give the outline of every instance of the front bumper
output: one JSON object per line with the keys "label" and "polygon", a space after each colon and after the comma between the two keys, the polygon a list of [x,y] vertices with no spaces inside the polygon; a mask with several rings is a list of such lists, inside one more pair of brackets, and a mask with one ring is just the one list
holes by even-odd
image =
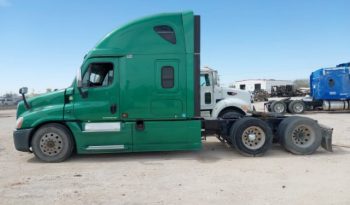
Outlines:
{"label": "front bumper", "polygon": [[13,132],[14,143],[16,150],[24,152],[30,152],[30,135],[32,131],[32,128],[28,129],[24,129],[16,130]]}

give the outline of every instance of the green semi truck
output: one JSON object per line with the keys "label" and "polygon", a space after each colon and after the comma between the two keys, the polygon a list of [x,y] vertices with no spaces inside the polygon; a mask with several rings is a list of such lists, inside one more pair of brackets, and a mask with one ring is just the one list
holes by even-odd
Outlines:
{"label": "green semi truck", "polygon": [[332,129],[327,128],[308,118],[302,117],[287,117],[280,115],[261,113],[253,113],[249,116],[239,116],[233,115],[223,119],[204,119],[200,117],[200,17],[190,12],[160,14],[134,21],[108,34],[86,55],[82,64],[72,85],[65,89],[26,99],[27,88],[19,89],[24,99],[18,106],[16,128],[13,135],[16,149],[25,152],[33,152],[38,159],[48,162],[58,162],[66,160],[74,152],[81,154],[188,150],[200,150],[205,136],[213,135],[223,142],[229,144],[241,153],[248,156],[260,156],[270,148],[273,141],[279,142],[289,151],[296,154],[311,154],[321,145],[331,152]]}

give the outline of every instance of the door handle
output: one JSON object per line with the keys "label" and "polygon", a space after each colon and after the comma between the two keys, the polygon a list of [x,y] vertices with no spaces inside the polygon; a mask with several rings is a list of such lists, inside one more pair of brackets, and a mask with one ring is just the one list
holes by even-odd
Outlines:
{"label": "door handle", "polygon": [[115,114],[117,110],[117,105],[116,104],[112,104],[110,107],[110,110],[111,114]]}

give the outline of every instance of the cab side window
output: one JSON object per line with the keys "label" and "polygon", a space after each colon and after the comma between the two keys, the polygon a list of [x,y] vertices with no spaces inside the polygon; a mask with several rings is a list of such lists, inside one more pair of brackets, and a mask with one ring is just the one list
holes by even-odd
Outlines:
{"label": "cab side window", "polygon": [[171,43],[172,44],[176,44],[176,37],[175,32],[173,28],[167,25],[159,25],[154,27],[154,31],[165,40]]}
{"label": "cab side window", "polygon": [[113,64],[111,63],[93,63],[91,64],[90,64],[88,69],[83,78],[83,87],[101,87],[111,85],[113,82],[114,75]]}

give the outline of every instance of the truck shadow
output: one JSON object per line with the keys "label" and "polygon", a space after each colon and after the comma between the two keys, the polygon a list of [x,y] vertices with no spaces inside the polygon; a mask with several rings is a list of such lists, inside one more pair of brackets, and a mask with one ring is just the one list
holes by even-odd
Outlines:
{"label": "truck shadow", "polygon": [[333,111],[326,111],[321,110],[317,111],[306,111],[305,113],[301,114],[300,115],[300,116],[307,115],[322,114],[344,114],[348,115],[350,112],[349,110]]}
{"label": "truck shadow", "polygon": [[[198,151],[171,151],[149,152],[127,153],[99,154],[91,154],[83,155],[73,154],[73,156],[64,163],[90,163],[111,162],[115,163],[124,162],[138,162],[145,165],[163,165],[162,161],[182,160],[196,161],[200,163],[215,163],[222,160],[226,161],[245,160],[272,160],[278,158],[312,158],[334,157],[334,155],[346,155],[350,154],[350,149],[336,146],[333,147],[334,152],[329,152],[321,148],[319,148],[313,155],[295,155],[288,152],[281,146],[278,144],[274,144],[268,152],[261,157],[249,157],[243,156],[236,151],[235,149],[225,145],[218,141],[203,142],[203,149]],[[43,163],[34,157],[28,159],[28,162],[33,163]]]}

